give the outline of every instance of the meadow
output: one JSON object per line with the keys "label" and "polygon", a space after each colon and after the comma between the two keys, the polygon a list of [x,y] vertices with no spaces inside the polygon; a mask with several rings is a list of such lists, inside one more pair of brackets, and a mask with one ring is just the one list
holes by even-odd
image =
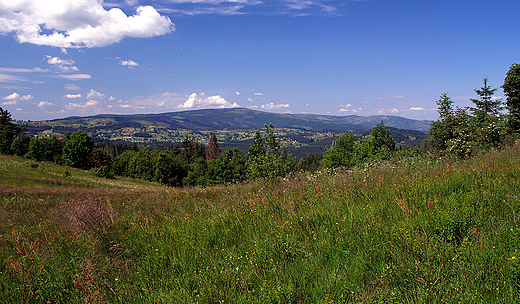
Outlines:
{"label": "meadow", "polygon": [[203,188],[173,188],[131,179],[118,178],[114,180],[98,178],[85,171],[9,156],[0,156],[0,303],[511,303],[520,302],[520,145],[499,150],[492,150],[465,160],[445,159],[423,156],[367,164],[347,170],[342,169],[294,174],[284,179],[262,180]]}

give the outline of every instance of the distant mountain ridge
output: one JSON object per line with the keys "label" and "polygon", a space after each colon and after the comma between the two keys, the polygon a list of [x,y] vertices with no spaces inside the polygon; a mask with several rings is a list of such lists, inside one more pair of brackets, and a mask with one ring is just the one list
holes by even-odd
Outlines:
{"label": "distant mountain ridge", "polygon": [[211,130],[227,130],[256,129],[263,128],[265,124],[271,123],[277,128],[295,128],[310,131],[320,131],[327,130],[336,132],[355,131],[365,131],[370,129],[380,122],[384,122],[385,126],[408,130],[413,130],[425,132],[429,131],[429,120],[416,120],[395,116],[386,115],[360,116],[355,115],[339,116],[312,114],[288,114],[272,113],[243,108],[232,108],[230,109],[209,109],[172,112],[157,114],[138,114],[124,115],[106,114],[84,117],[73,117],[51,120],[55,122],[60,121],[72,123],[79,123],[99,119],[104,120],[105,126],[116,125],[128,125],[134,127],[152,125],[173,129],[187,129],[200,131]]}

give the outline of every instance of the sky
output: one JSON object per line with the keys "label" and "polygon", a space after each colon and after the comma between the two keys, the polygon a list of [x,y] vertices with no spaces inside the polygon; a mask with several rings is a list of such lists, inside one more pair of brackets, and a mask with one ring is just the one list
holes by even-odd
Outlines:
{"label": "sky", "polygon": [[488,83],[497,88],[496,97],[504,96],[500,88],[511,65],[520,62],[520,0],[480,0],[430,1],[407,0],[86,0],[0,0],[0,106],[11,113],[13,119],[34,121],[101,114],[161,113],[209,108],[241,107],[277,113],[310,113],[332,115],[393,115],[416,119],[437,119],[436,99],[445,91],[459,107],[472,106],[470,98],[477,98],[474,89],[482,86],[484,76],[489,79]]}

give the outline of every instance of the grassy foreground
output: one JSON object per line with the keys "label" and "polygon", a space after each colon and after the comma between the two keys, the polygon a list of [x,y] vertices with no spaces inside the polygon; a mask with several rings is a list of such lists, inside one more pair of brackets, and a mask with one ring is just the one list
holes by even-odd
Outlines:
{"label": "grassy foreground", "polygon": [[520,147],[516,146],[463,161],[451,161],[422,158],[377,164],[349,171],[331,171],[297,175],[287,179],[207,188],[173,189],[131,180],[102,180],[83,172],[47,164],[40,164],[13,157],[0,156],[0,303],[442,303],[520,303]]}

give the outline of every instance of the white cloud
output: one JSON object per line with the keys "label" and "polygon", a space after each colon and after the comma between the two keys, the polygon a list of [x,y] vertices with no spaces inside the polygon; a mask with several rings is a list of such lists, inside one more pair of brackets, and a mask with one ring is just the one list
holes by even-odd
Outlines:
{"label": "white cloud", "polygon": [[62,59],[59,57],[52,57],[47,55],[46,57],[48,58],[47,63],[53,65],[72,65],[74,62],[74,60],[68,59]]}
{"label": "white cloud", "polygon": [[53,77],[76,81],[80,80],[89,79],[91,78],[91,76],[87,74],[65,74],[61,75],[57,75]]}
{"label": "white cloud", "polygon": [[105,97],[105,95],[94,90],[92,88],[87,94],[85,98],[89,100],[97,100],[104,99]]}
{"label": "white cloud", "polygon": [[12,100],[5,102],[1,103],[1,105],[14,105],[18,103],[18,100]]}
{"label": "white cloud", "polygon": [[248,101],[253,102],[253,99],[249,98],[248,97]]}
{"label": "white cloud", "polygon": [[47,55],[46,58],[48,58],[47,63],[56,67],[61,70],[66,72],[71,71],[78,71],[79,69],[75,66],[73,66],[74,60],[68,59],[62,59],[59,57],[52,57]]}
{"label": "white cloud", "polygon": [[139,6],[133,16],[127,16],[120,8],[113,8],[107,11],[103,6],[102,0],[76,0],[72,1],[66,0],[0,0],[0,35],[14,32],[17,42],[58,47],[63,49],[67,48],[102,47],[121,41],[125,37],[143,38],[167,34],[174,30],[174,25],[168,17],[160,15],[155,8],[148,6]]}
{"label": "white cloud", "polygon": [[422,111],[426,110],[425,108],[421,107],[412,107],[408,110],[417,111]]}
{"label": "white cloud", "polygon": [[263,93],[255,92],[254,95],[259,96],[263,96],[264,94]]}
{"label": "white cloud", "polygon": [[394,96],[394,98],[403,98],[406,96],[402,95],[398,95],[400,96]]}
{"label": "white cloud", "polygon": [[37,107],[41,108],[50,107],[48,106],[53,106],[55,105],[51,103],[46,101],[40,101],[42,102],[38,103]]}
{"label": "white cloud", "polygon": [[182,4],[182,9],[172,7],[168,8],[162,8],[161,11],[169,13],[190,15],[211,14],[229,15],[244,14],[274,14],[278,15],[283,14],[289,14],[297,16],[322,14],[331,15],[338,15],[338,9],[345,6],[345,3],[341,1],[317,0],[290,0],[272,1],[250,0],[171,0],[172,5]]}
{"label": "white cloud", "polygon": [[236,95],[241,95],[240,92],[236,91],[238,92],[235,92]]}
{"label": "white cloud", "polygon": [[29,95],[20,96],[18,93],[15,92],[7,96],[2,98],[2,99],[7,100],[29,100],[33,98],[33,96]]}
{"label": "white cloud", "polygon": [[138,63],[132,60],[124,60],[123,62],[122,60],[120,64],[123,66],[128,66],[130,68],[137,66],[138,66]]}
{"label": "white cloud", "polygon": [[74,84],[65,84],[65,89],[71,91],[78,90],[82,88]]}
{"label": "white cloud", "polygon": [[70,99],[78,98],[80,98],[83,96],[80,94],[67,94],[63,96]]}
{"label": "white cloud", "polygon": [[374,110],[377,112],[375,113],[380,114],[395,113],[399,113],[400,111],[396,108],[392,108],[388,109],[384,108],[379,108]]}
{"label": "white cloud", "polygon": [[7,100],[15,100],[19,98],[20,96],[19,94],[15,92],[16,93],[13,93],[7,96],[2,98],[2,99]]}
{"label": "white cloud", "polygon": [[195,93],[192,93],[189,97],[184,103],[177,106],[177,108],[182,109],[191,109],[214,108],[229,108],[240,107],[236,102],[232,104],[222,97],[220,95],[208,96],[203,93],[202,92],[200,96]]}
{"label": "white cloud", "polygon": [[69,103],[67,106],[67,108],[86,108],[93,107],[101,105],[101,101],[97,100],[90,100],[86,102],[82,104],[83,103]]}
{"label": "white cloud", "polygon": [[29,80],[23,77],[12,75],[1,73],[0,74],[0,82],[9,82],[7,83],[16,82],[20,82],[29,81]]}
{"label": "white cloud", "polygon": [[287,108],[290,107],[289,104],[275,104],[271,102],[272,103],[265,104],[261,106],[262,109],[269,110],[278,110],[283,108]]}

